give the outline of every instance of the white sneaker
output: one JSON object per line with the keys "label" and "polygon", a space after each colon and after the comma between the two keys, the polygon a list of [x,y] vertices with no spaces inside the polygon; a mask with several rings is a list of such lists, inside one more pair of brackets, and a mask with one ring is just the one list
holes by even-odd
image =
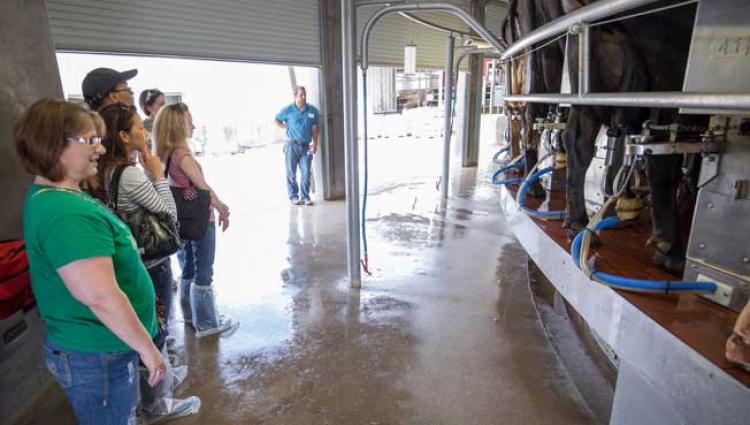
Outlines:
{"label": "white sneaker", "polygon": [[314,205],[313,201],[309,199],[308,199],[301,201],[300,204],[303,205],[310,206]]}

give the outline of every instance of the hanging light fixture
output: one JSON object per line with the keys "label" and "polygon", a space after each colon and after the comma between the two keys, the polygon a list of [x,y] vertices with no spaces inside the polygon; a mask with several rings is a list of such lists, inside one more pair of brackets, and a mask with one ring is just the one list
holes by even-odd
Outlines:
{"label": "hanging light fixture", "polygon": [[413,31],[412,22],[410,19],[408,23],[409,35],[409,42],[404,48],[404,74],[416,74],[416,63],[417,47],[413,41]]}
{"label": "hanging light fixture", "polygon": [[404,47],[404,74],[416,74],[416,64],[417,46],[410,43]]}

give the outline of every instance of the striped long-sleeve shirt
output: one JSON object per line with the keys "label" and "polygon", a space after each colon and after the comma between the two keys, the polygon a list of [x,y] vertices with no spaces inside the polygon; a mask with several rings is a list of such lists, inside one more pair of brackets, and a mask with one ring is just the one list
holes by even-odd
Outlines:
{"label": "striped long-sleeve shirt", "polygon": [[[119,183],[117,205],[118,203],[118,211],[129,212],[134,212],[141,208],[149,211],[153,213],[167,213],[176,220],[177,216],[176,207],[169,185],[168,180],[164,179],[153,181],[140,169],[135,166],[128,166],[123,171]],[[109,192],[109,185],[112,174],[112,170],[107,174],[106,183],[107,192]]]}

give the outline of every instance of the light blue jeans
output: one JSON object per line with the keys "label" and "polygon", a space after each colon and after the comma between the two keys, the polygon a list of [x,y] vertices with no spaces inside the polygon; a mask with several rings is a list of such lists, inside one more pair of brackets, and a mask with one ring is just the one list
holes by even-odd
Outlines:
{"label": "light blue jeans", "polygon": [[[309,144],[299,144],[288,140],[284,147],[287,181],[287,187],[290,200],[309,200],[310,196],[311,174],[310,174],[313,155],[309,148]],[[299,167],[301,176],[299,189],[296,176],[298,165]]]}
{"label": "light blue jeans", "polygon": [[81,352],[64,348],[45,338],[43,354],[48,369],[63,389],[73,408],[79,425],[135,425],[139,385],[138,357],[135,351],[98,353]]}
{"label": "light blue jeans", "polygon": [[182,269],[181,279],[185,280],[194,280],[196,285],[205,286],[211,285],[213,278],[213,267],[215,258],[216,238],[215,221],[209,221],[206,233],[202,240],[189,240],[183,241],[183,246],[178,252],[178,260]]}

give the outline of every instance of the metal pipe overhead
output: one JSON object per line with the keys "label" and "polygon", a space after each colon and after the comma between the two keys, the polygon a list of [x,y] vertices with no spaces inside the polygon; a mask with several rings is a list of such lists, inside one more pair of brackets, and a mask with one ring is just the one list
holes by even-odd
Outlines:
{"label": "metal pipe overhead", "polygon": [[400,4],[404,3],[404,0],[355,0],[355,7],[366,6],[381,5],[388,6],[398,2]]}
{"label": "metal pipe overhead", "polygon": [[488,47],[486,48],[471,48],[467,49],[460,53],[456,61],[454,68],[454,75],[458,75],[461,64],[464,58],[470,55],[478,54],[482,54],[488,57],[495,58],[501,58],[501,53],[497,52],[494,48]]}
{"label": "metal pipe overhead", "polygon": [[589,93],[581,96],[573,94],[537,94],[504,96],[506,102],[521,102],[580,105],[595,106],[639,107],[652,108],[680,108],[703,109],[738,110],[750,110],[750,94],[695,93],[673,92],[624,92],[620,93]]}
{"label": "metal pipe overhead", "polygon": [[471,33],[443,26],[429,21],[406,12],[399,12],[399,15],[407,19],[431,29],[442,32],[450,34],[454,34],[469,38],[475,41],[479,41],[483,39]]}
{"label": "metal pipe overhead", "polygon": [[378,11],[368,20],[363,33],[361,43],[361,65],[362,69],[367,69],[368,65],[368,49],[369,37],[373,27],[383,16],[390,13],[414,11],[442,11],[450,13],[460,18],[485,41],[487,42],[499,52],[503,50],[503,48],[495,37],[471,15],[459,7],[448,3],[414,3],[386,7]]}
{"label": "metal pipe overhead", "polygon": [[351,288],[356,289],[361,287],[360,255],[359,198],[357,119],[356,40],[356,12],[354,0],[341,0],[342,54],[343,105],[344,121],[346,192],[348,274]]}
{"label": "metal pipe overhead", "polygon": [[449,186],[450,158],[451,124],[452,113],[453,79],[454,37],[450,34],[447,38],[446,51],[445,79],[444,84],[444,141],[441,188],[441,201],[443,208],[446,205],[448,196]]}
{"label": "metal pipe overhead", "polygon": [[601,0],[578,9],[564,16],[550,22],[536,29],[509,46],[502,56],[502,60],[507,60],[512,56],[537,43],[558,35],[569,30],[572,25],[583,23],[590,23],[605,18],[642,6],[659,1],[660,0]]}

